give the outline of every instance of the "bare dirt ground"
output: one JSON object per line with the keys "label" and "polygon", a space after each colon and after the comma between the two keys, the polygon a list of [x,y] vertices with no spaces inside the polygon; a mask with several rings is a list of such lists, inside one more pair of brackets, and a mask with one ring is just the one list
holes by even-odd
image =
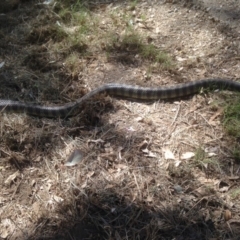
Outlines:
{"label": "bare dirt ground", "polygon": [[[235,93],[215,93],[199,94],[188,98],[165,102],[143,103],[111,98],[107,96],[102,96],[88,102],[82,113],[68,120],[36,118],[20,114],[0,113],[0,239],[191,239],[239,239],[240,231],[240,162],[233,157],[234,140],[225,133],[221,120],[223,113],[222,104]],[[52,24],[62,24],[61,19],[54,10],[54,5],[40,4],[44,1],[5,1],[0,8],[0,98],[48,104],[61,104],[76,100],[88,91],[105,83],[112,82],[152,86],[168,85],[200,79],[217,77],[240,80],[240,0],[222,1],[152,1],[116,1],[112,3],[89,2],[92,19],[98,19],[98,41],[89,34],[88,44],[82,45],[82,49],[69,49],[51,33],[55,30],[48,27]],[[172,68],[156,68],[135,54],[122,50],[105,54],[107,42],[102,38],[103,34],[110,34],[119,37],[124,29],[121,19],[126,19],[124,12],[131,16],[126,22],[144,36],[146,40],[168,53],[174,63]],[[84,157],[77,166],[69,167],[63,165],[76,148]],[[69,62],[67,57],[73,53],[75,57]],[[86,48],[92,53],[84,56]],[[72,31],[74,26],[65,30]],[[113,19],[118,24],[112,25]]]}

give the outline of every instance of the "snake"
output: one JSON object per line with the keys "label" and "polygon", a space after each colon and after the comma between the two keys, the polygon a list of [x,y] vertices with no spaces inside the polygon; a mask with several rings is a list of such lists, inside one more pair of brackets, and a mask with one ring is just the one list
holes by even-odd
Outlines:
{"label": "snake", "polygon": [[184,97],[190,95],[198,93],[203,89],[212,90],[228,90],[233,91],[240,92],[240,82],[233,80],[217,78],[212,79],[203,79],[175,85],[170,86],[158,87],[154,88],[150,87],[143,87],[123,84],[115,83],[110,83],[106,84],[94,89],[75,101],[58,106],[52,106],[38,105],[17,101],[0,99],[0,112],[6,112],[23,113],[37,117],[56,118],[66,118],[71,117],[78,114],[81,110],[83,103],[94,96],[99,94],[104,93],[114,97],[130,98],[130,99],[150,101],[153,100],[168,100],[176,98]]}

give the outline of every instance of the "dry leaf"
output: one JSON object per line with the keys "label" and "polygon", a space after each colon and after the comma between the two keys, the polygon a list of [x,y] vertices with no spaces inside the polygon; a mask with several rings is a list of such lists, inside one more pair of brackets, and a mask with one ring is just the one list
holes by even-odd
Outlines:
{"label": "dry leaf", "polygon": [[81,186],[82,190],[83,189],[87,186],[87,181],[85,181]]}
{"label": "dry leaf", "polygon": [[180,162],[182,161],[178,160],[176,161],[175,162],[175,167],[177,167],[182,163]]}
{"label": "dry leaf", "polygon": [[208,154],[209,157],[216,156],[218,154],[211,152],[209,153]]}
{"label": "dry leaf", "polygon": [[87,143],[104,143],[105,141],[101,139],[96,139],[98,140],[88,140]]}
{"label": "dry leaf", "polygon": [[165,148],[163,150],[165,159],[167,160],[172,159],[170,160],[175,160],[175,156],[174,155],[170,150],[171,149]]}
{"label": "dry leaf", "polygon": [[9,231],[5,228],[3,229],[1,229],[0,235],[2,239],[6,239],[8,236],[10,232],[11,231]]}
{"label": "dry leaf", "polygon": [[154,199],[150,196],[147,197],[147,202],[152,202],[153,200]]}
{"label": "dry leaf", "polygon": [[208,167],[208,163],[202,163],[206,170]]}
{"label": "dry leaf", "polygon": [[40,212],[41,214],[40,210],[40,206],[41,208],[40,202],[37,201],[32,204],[32,209],[37,216],[39,216]]}
{"label": "dry leaf", "polygon": [[173,187],[176,192],[178,193],[182,193],[183,192],[183,188],[179,185],[174,185]]}
{"label": "dry leaf", "polygon": [[87,176],[89,178],[93,176],[95,172],[93,171],[92,171],[88,173]]}
{"label": "dry leaf", "polygon": [[70,166],[74,166],[78,164],[83,158],[83,156],[82,152],[78,149],[76,149],[70,156],[68,159],[68,160],[64,165],[69,167]]}
{"label": "dry leaf", "polygon": [[20,176],[20,172],[18,171],[8,177],[5,181],[4,183],[9,186],[16,178]]}
{"label": "dry leaf", "polygon": [[114,188],[114,185],[113,184],[109,184],[107,185],[106,185],[104,189],[107,190],[105,189],[110,189]]}
{"label": "dry leaf", "polygon": [[53,194],[53,199],[58,203],[60,203],[64,201],[64,199],[58,196],[54,195]]}
{"label": "dry leaf", "polygon": [[117,164],[114,166],[118,169],[127,169],[129,167],[127,165],[123,164]]}
{"label": "dry leaf", "polygon": [[224,217],[225,221],[227,221],[231,219],[232,217],[231,211],[227,210],[226,209],[224,213]]}
{"label": "dry leaf", "polygon": [[229,176],[228,179],[231,180],[235,180],[239,179],[239,176]]}
{"label": "dry leaf", "polygon": [[143,151],[141,152],[147,153],[150,151],[146,148],[141,150]]}
{"label": "dry leaf", "polygon": [[127,127],[127,131],[131,132],[135,132],[136,131],[132,126],[128,128]]}
{"label": "dry leaf", "polygon": [[219,116],[222,115],[224,109],[222,108],[221,108],[210,118],[209,123],[210,124],[212,125],[214,120]]}
{"label": "dry leaf", "polygon": [[118,150],[118,156],[119,160],[122,160],[121,152],[124,148],[123,147],[119,147]]}
{"label": "dry leaf", "polygon": [[155,158],[157,157],[155,153],[154,155],[154,153],[150,151],[146,148],[147,149],[142,149],[142,153],[143,151],[146,155],[144,156],[148,157]]}
{"label": "dry leaf", "polygon": [[147,147],[149,144],[150,143],[146,140],[145,140],[139,145],[139,149],[147,148]]}
{"label": "dry leaf", "polygon": [[227,192],[229,190],[230,186],[228,183],[222,180],[222,181],[219,182],[219,192]]}
{"label": "dry leaf", "polygon": [[176,58],[177,61],[182,62],[187,60],[187,58],[183,58],[178,56]]}
{"label": "dry leaf", "polygon": [[37,162],[38,162],[42,161],[42,157],[41,156],[37,156],[39,157],[36,157],[34,161]]}
{"label": "dry leaf", "polygon": [[157,157],[156,154],[152,153],[154,152],[149,151],[148,155],[146,155],[147,157],[156,158]]}
{"label": "dry leaf", "polygon": [[5,62],[1,62],[0,64],[0,68],[2,68],[4,66]]}
{"label": "dry leaf", "polygon": [[195,153],[191,152],[185,152],[187,153],[183,153],[180,158],[183,160],[187,160],[190,159],[195,156]]}
{"label": "dry leaf", "polygon": [[239,226],[240,226],[240,220],[236,219],[230,219],[228,223],[231,224],[235,224]]}
{"label": "dry leaf", "polygon": [[224,188],[223,186],[220,190],[219,188],[219,192],[227,192],[229,189],[230,188],[226,186]]}
{"label": "dry leaf", "polygon": [[12,236],[13,231],[14,233],[15,227],[11,220],[9,219],[1,219],[1,225],[3,226],[0,230],[0,236],[2,239],[6,239],[9,235],[10,233]]}
{"label": "dry leaf", "polygon": [[133,119],[138,122],[142,122],[143,120],[143,118],[141,117],[136,117],[138,118]]}

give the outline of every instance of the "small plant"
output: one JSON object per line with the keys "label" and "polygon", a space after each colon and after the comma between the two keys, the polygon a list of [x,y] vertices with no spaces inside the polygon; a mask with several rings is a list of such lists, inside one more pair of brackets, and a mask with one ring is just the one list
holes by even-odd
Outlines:
{"label": "small plant", "polygon": [[238,189],[233,189],[230,193],[230,195],[232,198],[233,199],[239,198],[240,194],[240,188],[236,188]]}
{"label": "small plant", "polygon": [[203,161],[205,159],[206,155],[205,151],[200,147],[196,150],[195,157],[195,161],[200,162],[198,161]]}
{"label": "small plant", "polygon": [[235,145],[233,151],[233,155],[236,161],[237,160],[239,163],[240,161],[240,150],[239,145]]}
{"label": "small plant", "polygon": [[[143,39],[141,35],[135,31],[130,29],[128,29],[124,35],[120,37],[113,33],[111,34],[106,35],[107,40],[105,41],[109,43],[107,44],[106,49],[111,52],[114,52],[115,50],[124,52],[128,52],[131,54],[139,54],[142,58],[150,61],[154,63],[161,64],[162,68],[168,69],[172,67],[172,65],[170,57],[165,53],[160,50],[155,46],[152,44],[145,44]],[[150,68],[151,70],[155,67],[151,66]]]}
{"label": "small plant", "polygon": [[200,147],[196,150],[194,161],[194,165],[200,166],[206,169],[208,166],[209,165],[214,166],[218,168],[220,168],[219,162],[213,158],[210,158],[208,157],[206,152]]}
{"label": "small plant", "polygon": [[70,70],[73,72],[76,72],[74,71],[78,68],[79,64],[79,58],[77,54],[75,53],[70,54],[67,58],[66,57],[65,64],[69,69]]}
{"label": "small plant", "polygon": [[155,46],[152,44],[148,44],[150,45],[142,45],[140,53],[143,58],[151,60],[154,62],[165,64],[165,67],[170,67],[171,65],[171,61],[168,55],[165,53],[161,51]]}
{"label": "small plant", "polygon": [[81,27],[84,26],[85,28],[89,28],[90,19],[89,19],[90,17],[88,12],[86,11],[80,11],[73,14],[74,25],[77,25]]}
{"label": "small plant", "polygon": [[206,152],[200,147],[196,149],[195,155],[193,160],[193,164],[198,166],[205,167],[206,167],[208,163],[207,162],[208,159],[207,158]]}
{"label": "small plant", "polygon": [[67,22],[71,21],[72,17],[72,14],[70,10],[68,9],[67,9],[63,8],[65,9],[60,9],[58,13],[58,14],[63,21]]}
{"label": "small plant", "polygon": [[74,24],[79,21],[82,23],[86,21],[86,17],[89,13],[88,9],[80,2],[82,1],[74,1],[74,3],[73,3],[70,1],[60,1],[55,7],[54,9],[57,14],[61,17],[61,19],[67,23],[69,23],[73,22]]}
{"label": "small plant", "polygon": [[127,34],[123,36],[121,43],[121,48],[124,49],[132,51],[132,50],[139,51],[141,49],[142,45],[142,40],[140,36],[136,33],[129,33],[131,34]]}
{"label": "small plant", "polygon": [[234,139],[232,144],[230,144],[230,148],[232,152],[232,154],[234,158],[237,162],[240,162],[240,147],[239,143],[240,135],[240,95],[236,93],[230,95],[222,92],[221,97],[224,100],[219,103],[216,104],[212,107],[218,109],[220,104],[220,107],[224,109],[224,113],[222,118],[223,126],[227,134],[233,137]]}
{"label": "small plant", "polygon": [[[86,11],[87,11],[87,9],[82,2],[83,2],[82,0],[78,0],[76,1],[77,0],[73,1],[74,3],[70,5],[70,7],[73,12]],[[66,2],[70,2],[72,1],[68,1]]]}
{"label": "small plant", "polygon": [[152,44],[148,44],[150,45],[143,45],[141,51],[141,55],[145,58],[153,60],[155,60],[156,56],[156,47]]}
{"label": "small plant", "polygon": [[134,10],[136,8],[138,1],[139,0],[135,0],[131,2],[130,5],[129,9],[132,10]]}
{"label": "small plant", "polygon": [[240,98],[238,95],[234,100],[235,101],[231,100],[231,104],[229,104],[225,107],[223,124],[228,134],[233,136],[237,138],[240,137]]}

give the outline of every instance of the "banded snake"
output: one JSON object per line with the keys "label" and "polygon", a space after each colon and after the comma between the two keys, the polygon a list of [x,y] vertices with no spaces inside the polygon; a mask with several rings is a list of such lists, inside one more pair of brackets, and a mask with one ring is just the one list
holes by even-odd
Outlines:
{"label": "banded snake", "polygon": [[169,99],[181,97],[194,94],[199,92],[202,88],[206,88],[210,90],[218,89],[223,90],[240,91],[240,82],[238,82],[231,80],[217,78],[215,79],[206,79],[170,86],[154,88],[148,88],[128,85],[113,83],[107,84],[93,90],[88,93],[81,98],[77,99],[75,102],[71,102],[64,105],[58,106],[44,106],[25,103],[17,101],[7,100],[0,99],[0,111],[11,112],[18,112],[39,117],[58,118],[64,118],[69,117],[75,115],[80,112],[81,106],[85,101],[94,96],[101,93],[110,94],[108,95],[141,100],[156,100]]}

